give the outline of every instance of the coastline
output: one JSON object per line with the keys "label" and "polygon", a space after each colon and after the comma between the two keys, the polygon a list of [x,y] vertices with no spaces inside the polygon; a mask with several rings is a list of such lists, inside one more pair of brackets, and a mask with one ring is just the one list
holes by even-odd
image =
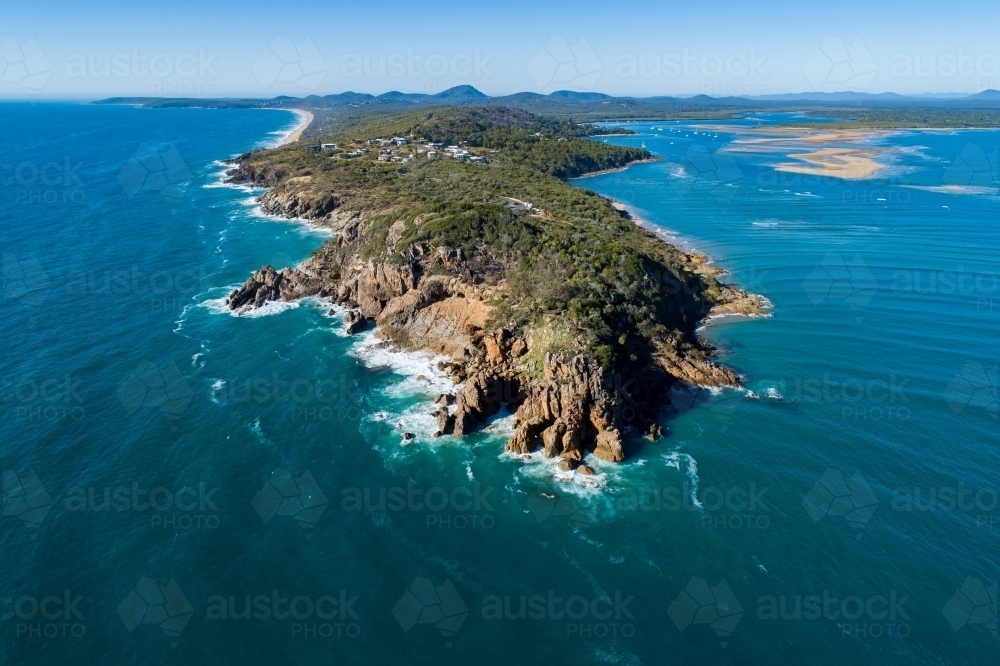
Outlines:
{"label": "coastline", "polygon": [[[570,178],[570,181],[580,180],[601,175],[619,172],[627,169],[636,164],[650,163],[662,161],[662,157],[653,155],[655,156],[646,159],[638,160],[629,163],[623,166],[591,172]],[[610,136],[619,136],[617,135],[607,135]]]}
{"label": "coastline", "polygon": [[279,145],[286,145],[297,142],[306,128],[311,124],[314,118],[313,113],[297,109],[289,109],[299,117],[299,125],[294,128],[288,135],[283,138]]}
{"label": "coastline", "polygon": [[[696,265],[696,272],[718,279],[722,276],[730,274],[727,270],[717,267],[710,256],[694,247],[693,243],[681,241],[670,237],[665,229],[649,222],[637,214],[634,208],[609,197],[612,207],[623,213],[638,226],[653,234],[661,241],[673,247],[689,257]],[[749,298],[756,298],[761,300],[768,311],[761,314],[743,312],[728,303],[714,306],[704,319],[697,322],[696,330],[701,331],[708,327],[713,321],[726,317],[768,318],[774,315],[769,311],[773,308],[772,302],[762,295],[746,292],[737,285],[726,285]]]}
{"label": "coastline", "polygon": [[[638,428],[654,440],[663,433],[656,422],[661,409],[659,383],[661,377],[695,387],[742,387],[742,378],[732,370],[715,364],[710,358],[715,348],[691,328],[693,345],[704,352],[703,356],[688,354],[670,345],[668,338],[657,338],[665,347],[657,362],[661,372],[650,380],[650,398],[640,404],[636,423],[621,424],[612,413],[615,397],[603,384],[592,384],[600,369],[597,357],[548,353],[523,367],[518,360],[538,343],[544,352],[548,323],[533,332],[507,329],[486,330],[492,290],[472,287],[455,276],[414,315],[406,309],[424,303],[428,297],[414,286],[416,269],[385,264],[357,268],[354,281],[321,269],[331,262],[342,261],[335,249],[317,253],[296,269],[278,271],[266,264],[232,292],[226,302],[232,310],[276,300],[291,301],[318,294],[350,309],[344,320],[347,335],[375,323],[374,335],[391,351],[450,356],[446,369],[457,390],[440,394],[435,402],[440,408],[442,396],[456,408],[434,409],[437,427],[432,436],[469,434],[502,406],[490,398],[498,387],[511,391],[521,420],[504,448],[513,453],[530,453],[546,441],[540,432],[573,432],[566,449],[550,442],[547,446],[569,462],[561,462],[571,470],[591,455],[611,463],[625,460],[622,428]],[[650,240],[637,243],[664,243],[666,264],[703,277],[695,282],[719,308],[704,312],[705,317],[722,314],[765,315],[766,300],[715,280],[722,273],[706,255],[685,249],[626,207],[625,211]],[[539,377],[543,376],[565,379],[565,386],[588,385],[581,410],[594,410],[589,421],[581,419],[579,410],[553,413],[541,411],[551,387]],[[329,216],[327,208],[301,207],[295,188],[276,194],[273,186],[258,199],[261,213],[286,218],[298,217],[298,211]],[[358,237],[357,225],[347,225],[362,218],[358,214],[344,213],[334,221],[344,225],[345,246]],[[664,159],[656,155],[583,176],[622,170],[634,164]],[[238,170],[250,180],[260,176],[256,166],[241,165]],[[652,289],[650,299],[669,298],[664,290]],[[424,337],[440,329],[447,339]],[[464,325],[461,335],[448,332],[457,325]],[[659,258],[661,251],[647,245],[647,250]],[[621,212],[625,206],[604,198]],[[373,298],[371,294],[387,294],[387,298]]]}
{"label": "coastline", "polygon": [[695,248],[693,244],[676,238],[672,238],[664,228],[652,223],[638,215],[635,208],[611,198],[608,198],[614,208],[623,213],[638,226],[658,237],[659,240],[673,247],[684,254],[696,256],[703,261],[703,265],[711,265],[713,262],[709,256]]}

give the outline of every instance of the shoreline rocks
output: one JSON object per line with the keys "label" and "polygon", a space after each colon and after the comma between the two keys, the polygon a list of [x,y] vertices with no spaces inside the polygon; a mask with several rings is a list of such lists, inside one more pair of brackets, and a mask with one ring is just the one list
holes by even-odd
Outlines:
{"label": "shoreline rocks", "polygon": [[[539,449],[546,458],[558,459],[558,468],[586,475],[594,471],[582,463],[588,453],[611,463],[626,459],[623,434],[628,426],[652,442],[665,435],[657,420],[660,409],[671,401],[671,390],[678,386],[742,386],[741,378],[734,371],[712,363],[707,343],[666,346],[653,352],[649,363],[618,369],[603,368],[597,360],[573,352],[533,354],[532,330],[519,332],[494,321],[495,304],[504,296],[504,274],[489,267],[474,273],[464,250],[416,241],[403,248],[395,247],[409,227],[401,219],[387,226],[384,237],[392,247],[379,249],[385,259],[376,261],[370,247],[360,242],[372,217],[339,210],[336,196],[304,192],[298,185],[310,176],[284,179],[279,187],[256,174],[249,163],[241,162],[232,180],[275,187],[259,197],[264,212],[287,217],[305,217],[329,225],[339,233],[299,267],[277,270],[265,264],[229,295],[227,305],[234,310],[257,308],[269,301],[289,301],[321,295],[346,308],[344,331],[353,335],[374,323],[385,342],[409,350],[424,350],[451,358],[437,366],[458,387],[454,394],[440,394],[435,401],[436,436],[471,434],[504,408],[515,415],[514,431],[504,448],[523,457]],[[758,314],[768,305],[765,299],[724,285],[712,312]],[[693,269],[708,270],[703,261],[690,260]]]}
{"label": "shoreline rocks", "polygon": [[245,308],[259,308],[268,301],[291,301],[315,295],[325,295],[321,278],[301,270],[284,268],[279,272],[269,265],[264,265],[249,278],[244,285],[232,291],[227,300],[227,304],[233,311]]}

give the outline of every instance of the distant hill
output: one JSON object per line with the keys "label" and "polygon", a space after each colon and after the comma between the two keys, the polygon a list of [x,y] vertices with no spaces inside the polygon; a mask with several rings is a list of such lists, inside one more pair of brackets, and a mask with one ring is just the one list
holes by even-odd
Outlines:
{"label": "distant hill", "polygon": [[210,99],[117,97],[96,102],[139,105],[149,107],[254,108],[295,108],[309,110],[314,114],[314,121],[304,133],[304,137],[316,137],[340,131],[357,124],[365,117],[395,113],[410,109],[446,106],[500,106],[524,110],[536,114],[564,116],[581,121],[700,118],[705,119],[738,117],[747,112],[795,112],[818,115],[831,115],[880,127],[945,127],[1000,126],[1000,92],[992,90],[956,98],[950,97],[910,96],[893,93],[821,92],[744,97],[714,97],[703,94],[685,98],[668,96],[642,97],[616,97],[602,93],[561,90],[548,94],[521,92],[503,96],[489,96],[470,85],[461,85],[433,94],[391,91],[378,95],[349,91],[327,95],[312,95],[302,98],[283,96],[266,99],[240,98]]}
{"label": "distant hill", "polygon": [[1000,108],[1000,91],[988,90],[972,95],[947,94],[903,95],[896,93],[868,93],[851,91],[792,93],[745,97],[714,97],[702,94],[689,97],[656,96],[652,97],[616,97],[602,93],[561,90],[546,94],[524,92],[492,97],[469,85],[459,85],[435,94],[411,93],[391,91],[378,95],[349,91],[322,96],[312,95],[302,98],[283,96],[268,99],[236,98],[215,99],[118,97],[102,100],[97,103],[123,103],[150,106],[236,106],[247,107],[280,106],[327,107],[358,105],[395,107],[419,105],[497,105],[530,109],[537,112],[574,113],[590,114],[614,110],[609,116],[621,117],[623,108],[630,110],[624,115],[631,116],[645,112],[655,115],[664,111],[675,111],[737,108],[746,109],[802,109],[804,104],[810,106],[846,105],[853,107],[865,105],[940,108]]}
{"label": "distant hill", "polygon": [[904,101],[915,98],[895,93],[879,93],[875,94],[849,91],[829,92],[793,93],[776,94],[757,96],[752,99],[783,101],[855,102],[860,101],[881,100]]}
{"label": "distant hill", "polygon": [[593,92],[581,92],[566,90],[561,90],[550,93],[549,97],[558,98],[563,98],[578,101],[601,101],[611,99],[611,96],[606,94]]}

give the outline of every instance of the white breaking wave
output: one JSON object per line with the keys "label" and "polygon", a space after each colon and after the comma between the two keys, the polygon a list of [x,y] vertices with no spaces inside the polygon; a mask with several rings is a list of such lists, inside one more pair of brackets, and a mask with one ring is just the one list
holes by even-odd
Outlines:
{"label": "white breaking wave", "polygon": [[620,480],[621,470],[618,463],[609,463],[589,454],[581,461],[596,472],[592,475],[582,474],[577,470],[563,471],[556,468],[561,458],[546,458],[539,449],[530,454],[514,454],[505,450],[497,457],[502,461],[521,463],[519,474],[530,479],[537,485],[552,481],[559,483],[559,491],[580,497],[590,497],[601,494],[608,486],[614,486],[616,481]]}
{"label": "white breaking wave", "polygon": [[[693,457],[688,454],[675,450],[668,454],[664,454],[663,457],[666,462],[667,466],[685,472],[691,483],[690,500],[694,506],[701,508],[702,506],[697,496],[698,492],[698,485],[700,480],[698,476],[697,462]],[[683,462],[684,470],[680,470]]]}
{"label": "white breaking wave", "polygon": [[307,219],[297,217],[293,218],[289,218],[264,212],[258,204],[256,197],[252,197],[241,201],[244,205],[253,206],[249,214],[253,217],[270,221],[295,225],[303,235],[316,235],[324,237],[329,237],[335,235],[331,229],[319,226]]}
{"label": "white breaking wave", "polygon": [[[399,444],[405,446],[432,441],[443,443],[451,442],[454,438],[447,436],[434,439],[433,434],[437,428],[437,419],[430,415],[433,405],[430,401],[414,404],[399,413],[381,411],[367,417],[369,421],[380,421],[390,425],[396,430],[396,434],[399,438]],[[415,437],[410,440],[403,440],[403,433],[409,432]]]}
{"label": "white breaking wave", "polygon": [[226,174],[235,168],[233,165],[224,163],[220,160],[214,160],[211,165],[220,168],[220,171],[214,174],[215,180],[209,183],[203,184],[202,188],[209,189],[222,188],[233,189],[246,192],[260,192],[266,189],[251,185],[226,182]]}
{"label": "white breaking wave", "polygon": [[[212,402],[217,405],[222,404],[216,396],[218,392],[224,390],[226,382],[222,379],[214,379],[211,386],[211,390],[209,394],[209,397]],[[259,428],[259,418],[256,426]]]}
{"label": "white breaking wave", "polygon": [[[227,304],[228,295],[218,298],[208,299],[197,304],[197,306],[207,309],[210,313],[219,315],[224,314],[235,317],[254,318],[269,316],[281,313],[287,310],[297,309],[300,305],[300,301],[268,301],[259,308],[251,308],[247,306],[237,310],[231,310]],[[239,285],[227,288],[227,294],[239,286]]]}
{"label": "white breaking wave", "polygon": [[1000,193],[1000,189],[996,186],[991,187],[987,186],[957,185],[928,186],[908,185],[902,185],[906,188],[938,193],[962,195],[985,196],[996,196]]}
{"label": "white breaking wave", "polygon": [[359,339],[351,348],[348,353],[369,368],[387,368],[405,378],[386,390],[394,397],[405,395],[422,394],[434,397],[441,393],[452,393],[462,386],[454,384],[444,372],[437,369],[437,362],[452,362],[448,357],[419,351],[411,352],[399,350],[392,345],[378,338],[374,330],[368,330],[356,335]]}

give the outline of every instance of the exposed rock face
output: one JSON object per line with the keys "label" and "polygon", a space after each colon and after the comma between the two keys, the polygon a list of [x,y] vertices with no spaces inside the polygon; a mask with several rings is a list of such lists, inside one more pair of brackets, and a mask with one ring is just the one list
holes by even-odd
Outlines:
{"label": "exposed rock face", "polygon": [[505,376],[494,371],[482,371],[468,379],[456,398],[456,407],[454,415],[454,426],[456,435],[466,434],[500,411],[503,404],[516,404],[521,398],[519,377],[513,376]]}
{"label": "exposed rock face", "polygon": [[279,273],[270,265],[265,265],[253,274],[245,284],[231,293],[227,300],[230,309],[237,310],[245,307],[256,308],[262,306],[265,302],[276,300],[290,301],[323,293],[323,282],[318,277],[297,269],[284,269]]}
{"label": "exposed rock face", "polygon": [[364,328],[368,320],[358,310],[351,310],[346,313],[344,317],[345,329],[348,335],[352,335],[358,332]]}
{"label": "exposed rock face", "polygon": [[515,453],[529,453],[537,448],[540,442],[546,457],[561,457],[579,462],[588,451],[608,461],[620,461],[624,459],[618,420],[615,415],[614,395],[604,387],[604,372],[599,366],[578,356],[566,361],[560,357],[549,354],[544,359],[544,382],[529,384],[525,398],[516,415],[516,432],[507,445],[508,450]]}
{"label": "exposed rock face", "polygon": [[[632,396],[623,395],[615,385],[614,377],[591,359],[546,354],[541,381],[526,381],[517,361],[529,351],[529,342],[504,329],[484,330],[492,307],[486,302],[492,291],[439,275],[421,279],[420,264],[392,264],[356,261],[332,273],[340,278],[324,281],[313,263],[307,262],[302,268],[277,271],[265,265],[229,296],[228,303],[231,309],[259,307],[270,300],[292,300],[312,295],[325,294],[351,308],[345,316],[346,331],[353,334],[373,319],[384,336],[405,347],[425,349],[450,355],[456,361],[439,365],[458,383],[464,382],[455,396],[440,395],[434,413],[438,423],[436,435],[467,436],[504,407],[516,413],[515,432],[505,447],[518,455],[541,449],[546,457],[563,459],[576,466],[588,452],[606,461],[619,462],[626,456],[622,444],[623,402]],[[668,378],[703,385],[740,385],[740,378],[730,370],[714,365],[708,359],[657,358],[661,375],[651,385]],[[648,420],[638,424],[655,438],[663,433]],[[649,403],[664,399],[643,385],[643,393],[650,393]]]}
{"label": "exposed rock face", "polygon": [[707,360],[700,360],[683,357],[679,359],[661,360],[664,368],[673,376],[689,384],[699,386],[725,386],[738,387],[743,384],[738,374],[731,370],[714,364]]}
{"label": "exposed rock face", "polygon": [[[282,191],[270,190],[260,197],[262,211],[268,214],[292,218],[321,218],[333,212],[340,203],[335,196],[310,196],[293,190],[283,189]],[[291,179],[285,183],[290,183],[297,179]]]}
{"label": "exposed rock face", "polygon": [[454,434],[455,419],[454,415],[450,415],[446,406],[442,406],[431,414],[437,418],[437,429],[433,436],[437,437],[447,434]]}
{"label": "exposed rock face", "polygon": [[[497,297],[503,295],[504,278],[487,267],[474,275],[463,250],[440,246],[432,248],[420,240],[402,248],[394,247],[407,232],[407,223],[397,220],[383,232],[390,247],[381,255],[365,252],[360,241],[368,219],[338,210],[338,198],[297,188],[297,179],[256,173],[247,161],[235,171],[234,181],[279,186],[260,197],[265,212],[288,217],[303,216],[332,226],[339,234],[298,268],[278,271],[266,264],[230,295],[227,302],[231,309],[257,308],[272,300],[289,301],[309,296],[324,295],[349,309],[344,318],[347,333],[355,333],[374,320],[381,336],[402,347],[432,351],[453,359],[438,365],[457,386],[455,395],[442,394],[436,401],[437,435],[468,435],[504,408],[515,414],[515,432],[506,445],[507,450],[521,455],[540,449],[546,457],[559,459],[558,469],[594,473],[580,463],[589,452],[607,462],[624,460],[622,430],[630,425],[654,441],[664,433],[655,422],[657,410],[670,401],[670,387],[677,382],[706,386],[741,386],[739,375],[710,361],[702,348],[693,353],[666,350],[654,354],[649,366],[627,371],[627,380],[592,359],[574,353],[546,354],[541,362],[541,379],[537,374],[539,362],[531,332],[489,323]],[[733,289],[728,311],[757,314],[766,302]]]}

